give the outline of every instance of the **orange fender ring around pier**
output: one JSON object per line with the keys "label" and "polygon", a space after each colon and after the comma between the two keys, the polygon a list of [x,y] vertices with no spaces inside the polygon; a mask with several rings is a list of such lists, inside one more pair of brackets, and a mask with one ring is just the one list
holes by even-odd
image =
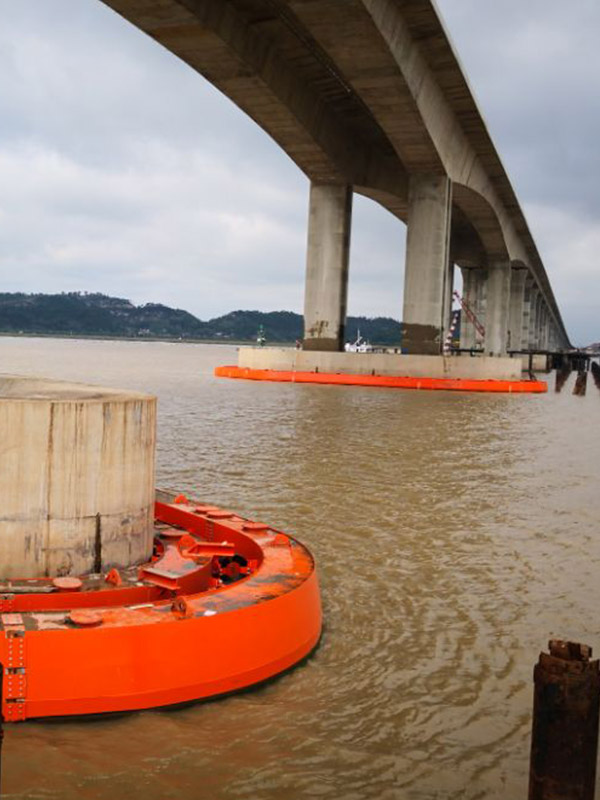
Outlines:
{"label": "orange fender ring around pier", "polygon": [[5,670],[2,711],[5,722],[36,718],[118,712],[182,703],[232,692],[266,680],[298,663],[316,647],[321,633],[321,604],[314,559],[306,547],[284,533],[213,506],[194,503],[181,494],[156,501],[154,555],[146,564],[55,582],[48,578],[2,581],[0,587],[0,660]]}
{"label": "orange fender ring around pier", "polygon": [[258,369],[234,366],[220,366],[215,368],[214,375],[220,377],[262,381],[323,384],[334,385],[380,387],[385,388],[504,393],[547,393],[547,385],[546,381],[528,380],[515,381],[501,380],[484,380],[449,378],[438,378],[380,375],[369,375],[282,370]]}

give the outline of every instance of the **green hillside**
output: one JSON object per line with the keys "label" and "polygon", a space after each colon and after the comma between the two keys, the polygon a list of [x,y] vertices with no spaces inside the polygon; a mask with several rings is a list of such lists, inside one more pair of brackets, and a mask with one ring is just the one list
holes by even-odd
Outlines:
{"label": "green hillside", "polygon": [[[145,338],[194,339],[222,341],[255,341],[259,326],[263,327],[268,342],[292,343],[302,336],[302,315],[286,311],[265,312],[238,310],[208,321],[202,321],[186,311],[152,303],[136,306],[126,299],[111,297],[97,293],[92,294],[72,292],[50,295],[44,294],[0,293],[0,333]],[[348,317],[347,339],[354,340],[357,330],[374,344],[397,344],[400,339],[400,323],[390,318]]]}

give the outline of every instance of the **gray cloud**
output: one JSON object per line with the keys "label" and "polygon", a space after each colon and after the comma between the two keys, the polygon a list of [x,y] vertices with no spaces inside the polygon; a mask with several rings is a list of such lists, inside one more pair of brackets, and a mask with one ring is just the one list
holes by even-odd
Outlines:
{"label": "gray cloud", "polygon": [[600,339],[599,297],[595,245],[600,239],[600,196],[597,185],[600,172],[600,151],[597,145],[600,134],[600,50],[597,45],[600,28],[600,6],[593,0],[583,0],[567,5],[556,0],[503,0],[499,3],[492,0],[437,0],[493,138],[515,188],[539,248],[572,340],[581,343]]}
{"label": "gray cloud", "polygon": [[487,0],[464,0],[461,4],[444,0],[440,4],[461,58],[496,143],[520,196],[525,202],[546,196],[559,198],[563,207],[567,204],[580,213],[597,215],[600,211],[600,196],[595,186],[600,167],[600,154],[596,145],[600,129],[600,96],[597,77],[600,73],[600,50],[597,45],[600,28],[600,5],[582,0],[567,6],[557,2],[506,0],[500,3]]}
{"label": "gray cloud", "polygon": [[[0,0],[0,102],[3,110],[0,137],[0,271],[3,290],[52,291],[83,289],[125,295],[136,301],[165,301],[206,318],[238,307],[302,309],[308,182],[282,151],[250,120],[200,77],[96,0]],[[535,234],[573,340],[600,338],[597,320],[595,255],[600,238],[600,199],[597,191],[599,96],[596,85],[600,62],[596,41],[600,23],[600,9],[585,0],[567,8],[557,1],[439,0],[441,11]],[[352,313],[401,315],[404,226],[364,198],[355,198],[349,307]]]}

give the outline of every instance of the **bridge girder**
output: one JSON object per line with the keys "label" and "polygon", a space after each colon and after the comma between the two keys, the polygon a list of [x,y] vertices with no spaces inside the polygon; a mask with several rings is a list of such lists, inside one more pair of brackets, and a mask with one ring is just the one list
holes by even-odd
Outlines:
{"label": "bridge girder", "polygon": [[220,0],[101,0],[209,80],[262,127],[313,182],[351,185],[406,222],[411,174],[447,175],[454,184],[454,207],[458,209],[455,238],[473,256],[482,245],[486,258],[526,263],[566,345],[568,338],[546,273],[517,200],[431,0]]}

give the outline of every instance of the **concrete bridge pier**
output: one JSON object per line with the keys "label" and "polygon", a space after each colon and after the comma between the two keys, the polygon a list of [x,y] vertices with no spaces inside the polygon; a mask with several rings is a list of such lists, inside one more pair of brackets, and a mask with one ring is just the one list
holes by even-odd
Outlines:
{"label": "concrete bridge pier", "polygon": [[447,176],[418,174],[411,177],[409,189],[402,334],[402,350],[408,354],[439,355],[442,350],[444,331],[448,328],[449,302],[452,274],[449,256],[452,193],[450,180]]}
{"label": "concrete bridge pier", "polygon": [[[529,341],[539,343],[541,299],[555,323],[561,346],[568,347],[568,339],[549,280],[505,171],[432,0],[358,0],[351,2],[236,0],[102,0],[105,4],[200,74],[242,110],[282,148],[311,183],[306,276],[304,351],[292,353],[299,363],[321,369],[342,363],[344,337],[353,188],[408,224],[401,345],[405,354],[426,358],[430,376],[444,370],[476,371],[497,377],[501,368],[511,375],[516,365],[499,363],[507,348],[509,328],[513,348],[518,338],[517,309],[510,322],[510,264],[527,267],[542,298],[530,302]],[[485,353],[495,358],[443,358],[443,345],[450,319],[452,262],[473,267],[473,278],[480,286],[486,310],[473,309],[487,330]],[[396,369],[417,371],[414,359],[403,359]],[[363,368],[366,361],[362,357],[353,360]]]}
{"label": "concrete bridge pier", "polygon": [[[475,270],[472,279],[474,287],[474,305],[473,310],[480,323],[485,327],[486,321],[487,300],[488,276],[487,269],[480,268]],[[480,334],[476,332],[475,341],[476,345],[483,346],[484,342]]]}
{"label": "concrete bridge pier", "polygon": [[2,431],[3,481],[3,506],[0,521],[0,579],[77,576],[89,572],[100,573],[114,567],[125,567],[148,560],[152,554],[153,530],[156,400],[151,396],[101,387],[36,378],[1,375],[0,380],[0,424]]}
{"label": "concrete bridge pier", "polygon": [[537,324],[536,341],[537,347],[541,349],[543,345],[543,338],[544,316],[545,316],[543,299],[541,297],[539,308],[537,320]]}
{"label": "concrete bridge pier", "polygon": [[542,318],[541,343],[541,349],[548,349],[549,331],[549,314],[547,306],[544,303]]}
{"label": "concrete bridge pier", "polygon": [[537,287],[533,285],[531,295],[531,313],[529,337],[529,349],[537,349],[538,345],[538,326],[541,300],[541,296]]}
{"label": "concrete bridge pier", "polygon": [[510,287],[510,306],[509,317],[508,348],[512,350],[517,350],[521,348],[525,293],[526,271],[524,268],[514,268],[511,270]]}
{"label": "concrete bridge pier", "polygon": [[[463,298],[480,323],[485,325],[487,271],[481,268],[462,268],[463,280]],[[463,312],[461,319],[461,348],[467,349],[481,346],[481,339],[474,325]]]}
{"label": "concrete bridge pier", "polygon": [[532,308],[533,281],[530,275],[526,276],[524,287],[523,313],[522,318],[521,347],[526,350],[529,346],[530,331]]}
{"label": "concrete bridge pier", "polygon": [[546,347],[547,337],[546,337],[548,317],[547,307],[545,303],[543,303],[542,307],[540,329],[540,348],[543,349]]}
{"label": "concrete bridge pier", "polygon": [[485,350],[486,355],[495,356],[505,356],[507,350],[509,317],[511,290],[511,270],[510,263],[502,261],[490,264],[488,271],[487,288]]}
{"label": "concrete bridge pier", "polygon": [[546,315],[545,306],[542,300],[540,308],[539,318],[538,323],[538,347],[543,350],[544,344],[544,334]]}
{"label": "concrete bridge pier", "polygon": [[348,271],[352,208],[352,187],[347,185],[321,184],[312,182],[310,190],[304,315],[304,332],[303,349],[321,351],[342,351],[344,345],[348,284]]}
{"label": "concrete bridge pier", "polygon": [[553,328],[552,349],[556,351],[564,345],[564,344],[561,340],[559,328],[556,324]]}
{"label": "concrete bridge pier", "polygon": [[538,290],[538,294],[536,304],[536,322],[534,343],[536,348],[541,348],[542,342],[542,332],[543,314],[544,302],[542,294]]}
{"label": "concrete bridge pier", "polygon": [[[476,313],[475,308],[476,303],[475,298],[475,282],[474,275],[475,269],[466,267],[461,269],[463,285],[463,299],[471,310]],[[476,339],[476,329],[463,310],[461,317],[461,331],[460,344],[461,348],[466,349],[475,347]]]}

